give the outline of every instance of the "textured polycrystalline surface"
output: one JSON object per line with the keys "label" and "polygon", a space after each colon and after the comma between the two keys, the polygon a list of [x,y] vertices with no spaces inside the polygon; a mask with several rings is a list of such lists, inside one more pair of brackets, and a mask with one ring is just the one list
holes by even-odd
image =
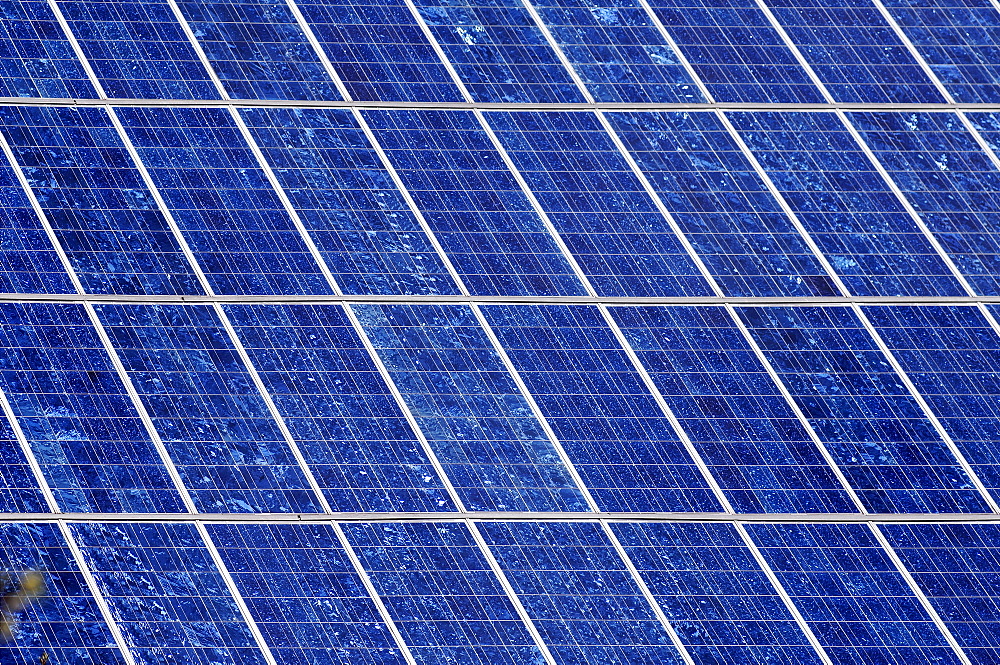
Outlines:
{"label": "textured polycrystalline surface", "polygon": [[239,338],[329,502],[334,511],[421,511],[448,510],[452,505],[432,465],[343,310],[337,305],[228,305],[224,307]]}
{"label": "textured polycrystalline surface", "polygon": [[457,305],[358,305],[353,307],[368,337],[387,368],[394,383],[468,510],[587,510],[584,500],[551,442],[469,307]]}
{"label": "textured polycrystalline surface", "polygon": [[207,525],[207,529],[276,662],[283,665],[353,663],[361,665],[385,665],[405,663],[376,607],[330,525],[294,525],[241,524],[237,525]]}
{"label": "textured polycrystalline surface", "polygon": [[242,116],[331,271],[342,292],[352,294],[454,294],[457,289],[445,266],[355,119],[348,110],[322,109],[250,109],[242,111]]}
{"label": "textured polycrystalline surface", "polygon": [[750,550],[731,524],[614,523],[611,527],[691,655],[698,663],[821,663],[819,658]]}
{"label": "textured polycrystalline surface", "polygon": [[732,506],[739,512],[855,512],[856,508],[820,451],[727,312],[722,307],[615,307],[609,309],[628,342]]}
{"label": "textured polycrystalline surface", "polygon": [[298,0],[297,5],[306,19],[351,97],[356,100],[405,101],[433,102],[460,101],[464,98],[405,2],[398,0]]}
{"label": "textured polycrystalline surface", "polygon": [[47,508],[45,498],[40,488],[38,479],[34,477],[32,468],[23,450],[11,425],[6,418],[0,420],[0,481],[0,512],[42,512]]}
{"label": "textured polycrystalline surface", "polygon": [[544,306],[486,306],[481,309],[551,427],[601,510],[614,512],[679,511],[713,512],[722,508],[662,410],[652,396],[596,307]]}
{"label": "textured polycrystalline surface", "polygon": [[315,512],[316,500],[288,444],[211,305],[100,305],[97,310],[111,340],[198,510],[217,512]]}
{"label": "textured polycrystalline surface", "polygon": [[458,662],[474,665],[541,665],[545,660],[496,575],[464,523],[357,523],[345,524],[343,528],[361,563],[412,653],[420,664]]}
{"label": "textured polycrystalline surface", "polygon": [[167,1],[161,0],[151,2],[128,0],[72,0],[59,3],[59,7],[106,94],[111,98],[150,99],[219,99],[219,93]]}
{"label": "textured polycrystalline surface", "polygon": [[747,529],[782,586],[794,602],[832,662],[837,665],[864,662],[916,662],[957,663],[961,662],[948,646],[946,640],[867,525],[849,524],[775,525],[748,525]]}

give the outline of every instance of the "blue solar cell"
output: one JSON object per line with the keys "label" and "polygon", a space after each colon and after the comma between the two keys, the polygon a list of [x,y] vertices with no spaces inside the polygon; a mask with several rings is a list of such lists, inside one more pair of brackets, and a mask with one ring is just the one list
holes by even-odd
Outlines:
{"label": "blue solar cell", "polygon": [[678,57],[638,0],[535,0],[533,4],[541,18],[548,26],[555,40],[595,100],[600,102],[677,103],[704,102],[703,97]]}
{"label": "blue solar cell", "polygon": [[[3,562],[3,569],[11,574],[32,570],[42,571],[46,590],[45,598],[15,614],[16,625],[11,639],[0,644],[0,660],[7,665],[37,665],[46,652],[52,664],[71,663],[99,663],[103,665],[121,665],[125,662],[58,527],[53,524],[1,524],[0,529],[0,558]],[[4,577],[2,593],[6,594],[12,590],[9,578]]]}
{"label": "blue solar cell", "polygon": [[354,100],[439,102],[464,100],[461,93],[405,3],[399,0],[299,0],[297,4],[335,68],[339,77]]}
{"label": "blue solar cell", "polygon": [[920,54],[956,101],[970,103],[995,103],[1000,101],[1000,15],[991,0],[882,0],[885,6]]}
{"label": "blue solar cell", "polygon": [[333,510],[340,512],[367,511],[422,511],[445,510],[454,508],[438,477],[343,310],[337,305],[230,305],[224,306],[244,347],[308,463]]}
{"label": "blue solar cell", "polygon": [[318,510],[303,473],[212,308],[204,305],[99,305],[98,313],[197,508],[203,512],[308,512]]}
{"label": "blue solar cell", "polygon": [[597,523],[485,522],[479,525],[485,539],[556,661],[568,664],[628,663],[632,665],[682,663],[681,657],[609,540]]}
{"label": "blue solar cell", "polygon": [[76,304],[0,303],[0,384],[61,509],[67,512],[178,512],[184,510],[177,492],[121,380],[81,305]]}
{"label": "blue solar cell", "polygon": [[543,112],[491,113],[486,117],[551,221],[577,259],[599,295],[616,296],[711,295],[710,288],[661,213],[597,119],[589,113]]}
{"label": "blue solar cell", "polygon": [[650,4],[714,99],[719,102],[823,102],[822,96],[775,29],[753,0],[651,0]]}
{"label": "blue solar cell", "polygon": [[119,112],[123,123],[178,225],[184,234],[214,291],[223,294],[329,294],[331,290],[308,248],[227,111],[219,108],[122,108]]}
{"label": "blue solar cell", "polygon": [[463,111],[401,110],[365,112],[365,116],[414,199],[471,293],[478,295],[583,295],[585,291],[543,223],[472,113]]}
{"label": "blue solar cell", "polygon": [[445,523],[347,523],[343,528],[377,592],[384,600],[391,616],[417,662],[431,664],[460,663],[464,665],[542,665],[545,661],[495,575],[464,524]]}
{"label": "blue solar cell", "polygon": [[985,486],[994,491],[1000,489],[1000,454],[996,444],[1000,437],[1000,388],[997,378],[1000,370],[1000,336],[993,330],[981,311],[974,307],[924,306],[866,307],[865,312],[904,370],[919,390]]}
{"label": "blue solar cell", "polygon": [[784,512],[855,512],[856,507],[757,357],[724,309],[717,307],[615,307],[610,310],[633,349],[737,513]]}
{"label": "blue solar cell", "polygon": [[106,94],[111,98],[154,99],[219,99],[219,94],[187,36],[165,0],[142,1],[134,0],[68,0],[58,4]]}
{"label": "blue solar cell", "polygon": [[667,419],[595,307],[555,305],[549,306],[486,306],[481,309],[596,502],[602,511],[691,511],[714,512],[723,510]]}
{"label": "blue solar cell", "polygon": [[39,203],[86,291],[92,293],[137,294],[201,294],[200,289],[178,243],[104,109],[81,107],[9,107],[0,108],[0,125]]}
{"label": "blue solar cell", "polygon": [[814,633],[834,665],[855,665],[859,663],[961,663],[884,550],[865,524],[750,524],[747,528],[764,557]]}
{"label": "blue solar cell", "polygon": [[561,511],[588,510],[553,446],[469,308],[456,305],[356,305],[354,309],[383,362],[466,507],[471,510],[520,510]]}
{"label": "blue solar cell", "polygon": [[359,576],[352,566],[330,525],[277,524],[211,524],[206,527],[276,662],[282,665],[329,665],[349,663],[353,665],[402,665],[406,662],[395,644]]}
{"label": "blue solar cell", "polygon": [[282,0],[178,0],[178,4],[228,94],[235,99],[340,100],[341,96],[306,37],[287,4]]}
{"label": "blue solar cell", "polygon": [[844,307],[740,307],[739,312],[772,365],[870,512],[877,513],[935,512],[989,512],[988,507],[928,419],[851,309]]}
{"label": "blue solar cell", "polygon": [[[870,113],[850,112],[849,118],[968,280],[977,293],[992,295],[1000,293],[1000,233],[997,225],[1000,218],[1000,173],[955,115],[948,113],[912,112],[900,113]],[[984,126],[991,129],[996,121],[990,114],[973,117]]]}
{"label": "blue solar cell", "polygon": [[97,93],[58,23],[46,0],[6,0],[0,7],[0,93],[2,97],[97,98]]}
{"label": "blue solar cell", "polygon": [[708,268],[725,294],[730,296],[835,295],[837,291],[832,281],[736,143],[713,113],[616,113],[606,115],[672,215]]}
{"label": "blue solar cell", "polygon": [[350,112],[339,109],[247,109],[242,115],[343,292],[353,294],[455,294],[457,288],[444,265]]}
{"label": "blue solar cell", "polygon": [[973,665],[989,665],[1000,660],[1000,606],[996,592],[1000,571],[1000,530],[996,524],[887,524],[879,526],[900,558]]}
{"label": "blue solar cell", "polygon": [[771,10],[832,97],[836,102],[877,103],[942,103],[946,101],[871,0],[777,0],[771,2]]}
{"label": "blue solar cell", "polygon": [[459,75],[473,100],[479,102],[524,102],[528,103],[585,102],[584,98],[520,0],[415,0],[414,4]]}
{"label": "blue solar cell", "polygon": [[210,555],[194,526],[186,523],[98,524],[76,523],[70,527],[137,665],[171,662],[205,665],[265,665],[265,661]]}
{"label": "blue solar cell", "polygon": [[831,113],[799,112],[729,113],[730,118],[791,207],[852,293],[857,295],[910,296],[945,296],[966,295],[943,260],[837,117]]}
{"label": "blue solar cell", "polygon": [[27,459],[16,438],[12,427],[6,418],[0,418],[0,469],[0,513],[19,512],[45,512],[48,507]]}
{"label": "blue solar cell", "polygon": [[731,524],[693,523],[614,523],[610,526],[696,663],[766,663],[795,665],[822,662],[746,545]]}

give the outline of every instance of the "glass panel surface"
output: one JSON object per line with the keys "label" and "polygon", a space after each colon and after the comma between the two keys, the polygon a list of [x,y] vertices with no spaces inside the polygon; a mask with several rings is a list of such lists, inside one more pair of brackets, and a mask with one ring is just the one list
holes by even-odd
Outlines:
{"label": "glass panel surface", "polygon": [[542,665],[545,661],[495,575],[464,524],[456,523],[349,523],[342,525],[356,553],[417,663],[429,665]]}
{"label": "glass panel surface", "polygon": [[769,565],[835,665],[856,665],[860,663],[961,663],[866,524],[749,524],[747,529]]}
{"label": "glass panel surface", "polygon": [[219,94],[182,27],[165,0],[61,0],[59,7],[105,92],[110,98],[151,99],[219,99]]}
{"label": "glass panel surface", "polygon": [[718,523],[631,523],[613,522],[611,527],[696,663],[759,663],[796,665],[822,662],[733,525]]}
{"label": "glass panel surface", "polygon": [[401,665],[405,662],[362,582],[339,543],[330,525],[279,524],[208,524],[207,529],[276,662],[282,665],[343,665]]}
{"label": "glass panel surface", "polygon": [[607,537],[597,523],[558,523],[528,522],[506,523],[485,522],[478,525],[486,541],[557,663],[561,665],[618,663],[659,665],[683,663],[679,653]]}
{"label": "glass panel surface", "polygon": [[343,292],[350,294],[453,294],[458,292],[442,261],[350,112],[340,109],[244,109],[241,114]]}
{"label": "glass panel surface", "polygon": [[850,307],[739,307],[738,313],[746,322],[760,347],[869,511],[873,513],[950,512],[989,512],[986,504],[930,422]]}
{"label": "glass panel surface", "polygon": [[334,511],[428,511],[453,509],[452,503],[435,471],[343,310],[337,305],[226,305],[225,309],[244,347]]}
{"label": "glass panel surface", "polygon": [[33,512],[47,512],[49,509],[26,457],[9,422],[4,416],[0,421],[0,513]]}
{"label": "glass panel surface", "polygon": [[461,305],[355,305],[354,310],[416,420],[468,510],[587,511],[585,503],[553,446],[470,309]]}
{"label": "glass panel surface", "polygon": [[583,295],[585,291],[555,242],[473,114],[465,111],[415,110],[369,111],[364,114],[407,188],[471,293],[475,295]]}
{"label": "glass panel surface", "polygon": [[299,0],[297,4],[353,99],[358,100],[440,102],[463,100],[462,95],[405,3],[399,0]]}
{"label": "glass panel surface", "polygon": [[512,102],[533,103],[580,102],[586,101],[520,0],[415,0],[414,4],[456,70],[475,102]]}
{"label": "glass panel surface", "polygon": [[835,286],[792,223],[715,114],[691,112],[612,112],[607,117],[724,293],[730,296],[837,295]]}
{"label": "glass panel surface", "polygon": [[85,290],[90,293],[165,295],[172,294],[198,294],[202,292],[178,243],[104,109],[91,107],[9,107],[0,107],[0,125],[27,180]]}
{"label": "glass panel surface", "polygon": [[536,197],[600,296],[711,295],[710,288],[657,207],[597,119],[589,113],[545,112],[488,112],[486,117]]}
{"label": "glass panel surface", "polygon": [[799,420],[726,311],[719,307],[647,307],[610,307],[624,335],[736,511],[748,513],[785,512],[856,512],[856,507]]}
{"label": "glass panel surface", "polygon": [[868,296],[927,296],[966,295],[943,260],[837,117],[833,113],[784,112],[729,113],[729,117],[792,209],[853,294]]}
{"label": "glass panel surface", "polygon": [[304,475],[211,306],[199,305],[98,305],[97,311],[126,369],[199,512],[312,512],[318,510]]}
{"label": "glass panel surface", "polygon": [[137,665],[157,665],[167,662],[203,665],[265,665],[265,661],[199,534],[192,524],[85,524],[79,523],[70,527]]}
{"label": "glass panel surface", "polygon": [[215,293],[222,294],[326,294],[332,291],[302,238],[228,112],[221,108],[121,108],[119,114],[126,129]]}

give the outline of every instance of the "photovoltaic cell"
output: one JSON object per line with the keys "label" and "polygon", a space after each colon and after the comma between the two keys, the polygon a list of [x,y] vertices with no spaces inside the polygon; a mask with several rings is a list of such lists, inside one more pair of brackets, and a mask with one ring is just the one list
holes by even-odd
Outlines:
{"label": "photovoltaic cell", "polygon": [[651,5],[681,51],[717,102],[765,102],[786,103],[823,102],[822,97],[779,34],[753,0],[650,0]]}
{"label": "photovoltaic cell", "polygon": [[616,296],[711,295],[710,288],[659,210],[597,119],[589,113],[543,112],[489,112],[486,117],[518,169],[599,295]]}
{"label": "photovoltaic cell", "polygon": [[545,661],[484,556],[463,523],[346,523],[343,528],[378,594],[384,601],[393,620],[417,662],[436,665],[450,663],[477,665],[542,665]]}
{"label": "photovoltaic cell", "polygon": [[785,111],[781,112],[732,113],[729,117],[792,209],[853,294],[865,296],[958,296],[966,294],[943,260],[837,117],[831,113]]}
{"label": "photovoltaic cell", "polygon": [[481,327],[468,307],[456,305],[355,305],[354,310],[416,420],[468,510],[545,511],[578,511],[587,509],[566,468]]}
{"label": "photovoltaic cell", "polygon": [[902,367],[921,393],[985,486],[994,491],[1000,488],[1000,463],[996,443],[1000,436],[1000,361],[1000,338],[976,306],[920,306],[865,307],[865,312]]}
{"label": "photovoltaic cell", "polygon": [[484,537],[557,663],[564,664],[602,663],[661,664],[683,662],[665,630],[607,537],[596,523],[556,522],[484,522],[479,525]]}
{"label": "photovoltaic cell", "polygon": [[792,223],[720,121],[713,113],[681,112],[613,112],[607,117],[725,294],[731,296],[749,296],[836,295],[835,286]]}
{"label": "photovoltaic cell", "polygon": [[[1000,234],[997,230],[997,221],[1000,217],[1000,173],[954,114],[922,112],[892,113],[870,113],[850,112],[848,117],[960,269],[977,293],[987,295],[1000,294]],[[983,126],[993,129],[996,121],[990,115],[972,116]]]}
{"label": "photovoltaic cell", "polygon": [[[7,523],[0,525],[0,555],[5,572],[42,571],[47,594],[42,601],[30,605],[16,615],[17,624],[10,640],[0,644],[0,660],[9,665],[38,665],[43,653],[48,653],[51,663],[99,663],[103,665],[121,665],[125,662],[58,527],[54,524]],[[1,592],[6,595],[13,589],[10,580],[5,578]]]}
{"label": "photovoltaic cell", "polygon": [[98,524],[76,523],[70,527],[137,665],[171,662],[205,665],[265,665],[265,661],[199,534],[193,525],[184,523]]}
{"label": "photovoltaic cell", "polygon": [[220,294],[329,294],[331,290],[308,248],[227,111],[221,108],[123,108],[119,111],[122,122],[214,291]]}
{"label": "photovoltaic cell", "polygon": [[482,307],[484,314],[601,510],[626,512],[667,511],[719,512],[723,509],[676,434],[595,306],[497,306]]}
{"label": "photovoltaic cell", "polygon": [[204,1],[200,0],[179,0],[178,4],[227,92],[233,99],[328,100],[341,100],[340,95],[288,6],[283,0]]}
{"label": "photovoltaic cell", "polygon": [[297,4],[351,96],[355,100],[435,102],[462,101],[462,95],[405,3],[399,0],[299,0]]}
{"label": "photovoltaic cell", "polygon": [[339,512],[381,511],[429,511],[453,509],[443,485],[341,307],[333,305],[228,305],[224,308],[249,356],[333,509]]}
{"label": "photovoltaic cell", "polygon": [[473,114],[465,111],[417,110],[373,111],[363,113],[407,188],[471,293],[475,295],[583,295],[585,291],[555,242]]}
{"label": "photovoltaic cell", "polygon": [[582,95],[520,0],[415,0],[414,4],[459,75],[475,102],[535,103],[585,102]]}
{"label": "photovoltaic cell", "polygon": [[917,50],[956,101],[963,103],[995,103],[1000,101],[1000,14],[990,0],[886,0],[882,1]]}
{"label": "photovoltaic cell", "polygon": [[67,512],[180,512],[184,510],[177,492],[123,384],[81,305],[48,303],[7,303],[0,304],[0,384],[61,509]]}
{"label": "photovoltaic cell", "polygon": [[879,527],[886,536],[921,590],[925,594],[973,665],[987,665],[1000,659],[1000,607],[996,591],[1000,569],[1000,533],[996,524],[884,524]]}
{"label": "photovoltaic cell", "polygon": [[944,103],[943,97],[871,0],[777,0],[770,3],[772,12],[835,101],[851,103]]}
{"label": "photovoltaic cell", "polygon": [[678,103],[704,102],[703,97],[675,53],[638,0],[534,0],[533,5],[592,96],[599,102]]}
{"label": "photovoltaic cell", "polygon": [[80,46],[107,95],[112,98],[149,99],[218,99],[219,95],[191,43],[166,1],[141,2],[134,0],[63,0],[59,6]]}
{"label": "photovoltaic cell", "polygon": [[329,525],[281,524],[209,524],[206,528],[277,663],[281,665],[330,665],[348,663],[360,665],[401,665],[405,662],[362,582]]}
{"label": "photovoltaic cell", "polygon": [[37,199],[85,290],[90,293],[135,294],[201,294],[200,289],[178,243],[104,109],[89,107],[29,107],[7,106],[0,109],[0,126]]}
{"label": "photovoltaic cell", "polygon": [[822,662],[743,541],[732,525],[716,523],[635,523],[613,522],[611,527],[696,663],[786,663],[790,665]]}
{"label": "photovoltaic cell", "polygon": [[751,524],[747,528],[768,563],[835,665],[853,665],[857,663],[961,663],[868,527],[862,524]]}
{"label": "photovoltaic cell", "polygon": [[12,427],[5,417],[0,420],[0,484],[0,513],[13,512],[45,512],[48,507],[27,459],[16,438]]}
{"label": "photovoltaic cell", "polygon": [[286,442],[210,305],[99,305],[98,313],[125,367],[199,512],[312,512],[317,510],[314,497]]}
{"label": "photovoltaic cell", "polygon": [[98,96],[48,4],[45,0],[6,0],[0,7],[0,93],[2,97],[80,98],[94,99]]}
{"label": "photovoltaic cell", "polygon": [[719,307],[614,307],[609,310],[651,378],[735,510],[747,513],[786,512],[819,513],[856,512],[856,507],[767,372],[725,310]]}
{"label": "photovoltaic cell", "polygon": [[244,109],[242,114],[252,133],[343,292],[353,294],[453,294],[458,292],[443,263],[350,112],[342,109]]}
{"label": "photovoltaic cell", "polygon": [[746,321],[758,344],[869,511],[875,513],[948,512],[989,512],[986,504],[919,406],[850,308],[840,307],[740,307],[739,314]]}

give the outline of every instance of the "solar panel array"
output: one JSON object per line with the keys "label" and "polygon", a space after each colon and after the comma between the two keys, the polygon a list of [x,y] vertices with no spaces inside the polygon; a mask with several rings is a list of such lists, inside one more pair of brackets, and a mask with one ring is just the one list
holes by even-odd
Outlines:
{"label": "solar panel array", "polygon": [[1000,661],[1000,1],[986,0],[2,0],[0,37],[0,568],[45,571],[48,597],[22,611],[0,654],[2,663],[360,664],[984,664]]}

